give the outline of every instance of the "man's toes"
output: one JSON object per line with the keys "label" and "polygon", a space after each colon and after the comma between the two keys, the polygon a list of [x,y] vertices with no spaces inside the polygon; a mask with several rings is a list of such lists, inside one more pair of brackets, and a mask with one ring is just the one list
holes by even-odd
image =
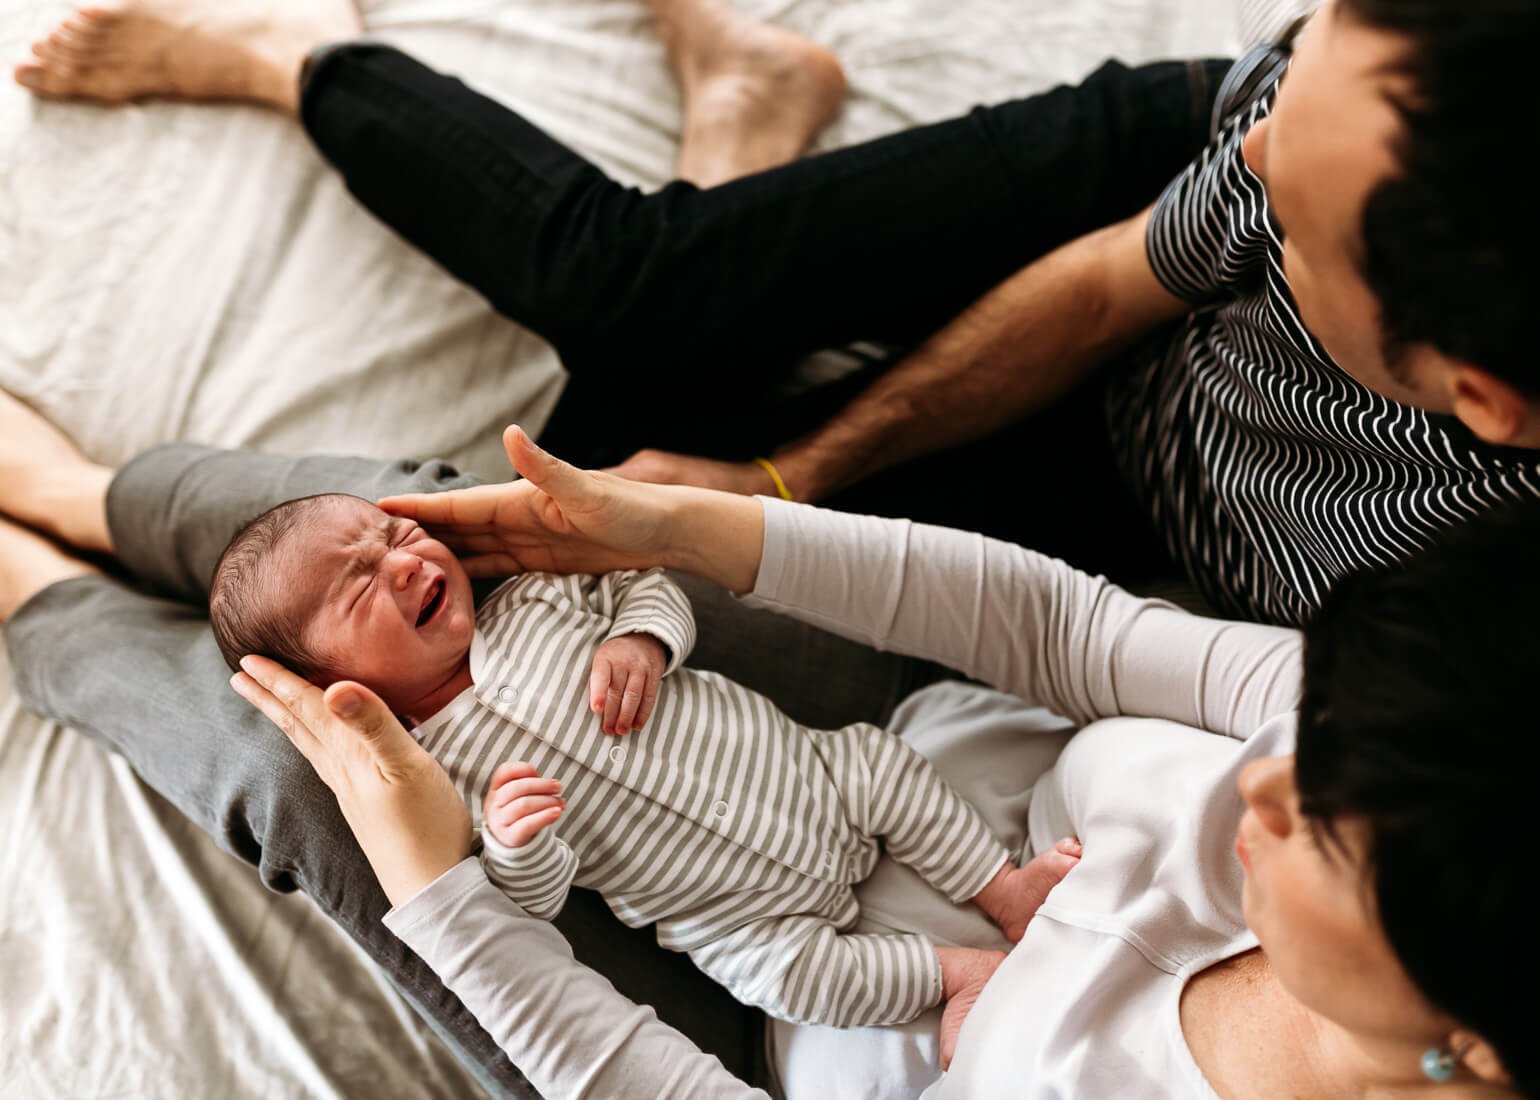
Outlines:
{"label": "man's toes", "polygon": [[71,21],[77,20],[86,27],[98,29],[104,29],[115,25],[123,19],[125,14],[121,7],[99,6],[95,6],[81,9]]}
{"label": "man's toes", "polygon": [[51,64],[24,63],[16,69],[15,77],[18,83],[37,94],[45,96],[59,96],[64,94],[67,87],[66,74]]}

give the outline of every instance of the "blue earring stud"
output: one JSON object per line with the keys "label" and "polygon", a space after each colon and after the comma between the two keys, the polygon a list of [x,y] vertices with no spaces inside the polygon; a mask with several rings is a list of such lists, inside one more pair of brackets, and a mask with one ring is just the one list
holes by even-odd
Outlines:
{"label": "blue earring stud", "polygon": [[1443,1083],[1451,1080],[1455,1073],[1459,1061],[1453,1051],[1447,1048],[1435,1047],[1425,1051],[1421,1058],[1421,1069],[1425,1076],[1434,1082]]}

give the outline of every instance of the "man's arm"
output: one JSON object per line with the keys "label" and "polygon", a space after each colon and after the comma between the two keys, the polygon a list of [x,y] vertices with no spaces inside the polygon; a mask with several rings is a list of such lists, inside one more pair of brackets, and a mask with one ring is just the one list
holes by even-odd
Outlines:
{"label": "man's arm", "polygon": [[1032,263],[985,295],[816,431],[779,449],[771,458],[796,499],[814,501],[906,460],[986,435],[1050,403],[1110,357],[1158,325],[1183,314],[1191,307],[1161,287],[1144,252],[1148,210],[1126,221],[1082,237]]}
{"label": "man's arm", "polygon": [[[1192,308],[1165,290],[1152,271],[1144,248],[1149,209],[1132,218],[1074,241],[1032,263],[993,289],[873,384],[821,428],[778,449],[770,458],[795,500],[814,502],[902,461],[984,436],[1051,402],[1102,363],[1158,325]],[[779,490],[765,470],[753,463],[733,463],[643,450],[612,471],[634,480],[697,485],[749,494],[775,494]]]}

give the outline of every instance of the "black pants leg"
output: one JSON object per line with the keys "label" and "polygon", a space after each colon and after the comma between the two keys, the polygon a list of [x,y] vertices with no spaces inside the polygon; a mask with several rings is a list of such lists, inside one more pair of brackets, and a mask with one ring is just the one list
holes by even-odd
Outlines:
{"label": "black pants leg", "polygon": [[703,190],[679,181],[651,195],[622,186],[512,111],[386,46],[337,47],[315,58],[305,84],[300,114],[313,141],[367,208],[507,315],[553,341],[574,378],[549,440],[577,462],[617,460],[638,445],[668,445],[687,437],[743,435],[721,429],[741,403],[759,399],[767,376],[807,351],[860,339],[919,340],[1036,255],[1139,210],[1204,144],[1211,101],[1226,62],[1167,62],[1131,69],[1111,61],[1078,87],[1064,87]]}

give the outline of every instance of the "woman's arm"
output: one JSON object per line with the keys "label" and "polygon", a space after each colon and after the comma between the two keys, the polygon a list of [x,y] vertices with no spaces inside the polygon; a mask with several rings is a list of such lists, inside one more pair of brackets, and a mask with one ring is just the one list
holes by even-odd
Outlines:
{"label": "woman's arm", "polygon": [[446,774],[367,688],[345,681],[322,691],[270,661],[248,657],[231,685],[285,732],[336,795],[342,811],[394,906],[385,923],[445,980],[540,1093],[547,1098],[641,1096],[686,1100],[769,1099],[748,1087],[648,1010],[627,1000],[601,976],[576,961],[568,944],[551,925],[528,916],[495,888],[472,858],[469,814]]}
{"label": "woman's arm", "polygon": [[466,859],[386,916],[385,924],[440,976],[545,1098],[634,1096],[683,1100],[769,1099],[729,1074],[717,1059],[700,1051],[647,1007],[630,1002],[599,974],[577,962],[564,938],[549,923],[528,916],[490,883],[474,860]]}
{"label": "woman's arm", "polygon": [[934,660],[1083,723],[1117,715],[1160,717],[1242,738],[1298,702],[1300,639],[1293,630],[1193,616],[1162,601],[1138,598],[1107,581],[1021,547],[969,533],[895,520],[856,516],[764,499],[764,554],[751,601],[878,647]]}
{"label": "woman's arm", "polygon": [[517,427],[504,434],[509,457],[526,481],[382,502],[382,506],[436,527],[468,556],[467,569],[482,576],[524,571],[589,572],[660,565],[695,573],[767,606],[877,647],[935,660],[1082,722],[1124,714],[1166,718],[1242,738],[1268,718],[1293,708],[1299,688],[1299,638],[1289,630],[1194,617],[1158,601],[1141,600],[1106,582],[1016,546],[957,531],[831,512],[775,501],[675,486],[654,486],[576,469],[542,452]]}

